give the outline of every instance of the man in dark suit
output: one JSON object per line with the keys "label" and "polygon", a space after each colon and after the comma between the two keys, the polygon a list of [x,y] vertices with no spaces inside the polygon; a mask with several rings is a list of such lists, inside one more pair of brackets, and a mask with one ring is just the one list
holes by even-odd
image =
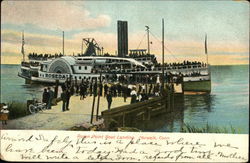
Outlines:
{"label": "man in dark suit", "polygon": [[67,88],[65,93],[66,95],[66,110],[69,110],[69,104],[71,95],[70,88]]}
{"label": "man in dark suit", "polygon": [[62,108],[63,113],[65,110],[66,112],[66,108],[65,108],[67,100],[66,96],[66,92],[64,89],[63,92],[61,94],[61,98],[63,103]]}
{"label": "man in dark suit", "polygon": [[49,98],[48,103],[48,109],[51,109],[52,103],[53,98],[54,100],[54,92],[50,89],[52,88],[48,87]]}
{"label": "man in dark suit", "polygon": [[48,106],[49,97],[49,94],[46,88],[45,88],[43,93],[42,102],[45,103],[46,103],[46,110]]}
{"label": "man in dark suit", "polygon": [[97,82],[96,80],[93,86],[93,92],[94,96],[97,96]]}
{"label": "man in dark suit", "polygon": [[108,91],[107,94],[106,99],[107,97],[108,106],[108,110],[110,110],[112,101],[112,96],[111,91]]}
{"label": "man in dark suit", "polygon": [[107,84],[105,84],[104,87],[104,97],[106,97],[108,91],[108,87],[109,88]]}

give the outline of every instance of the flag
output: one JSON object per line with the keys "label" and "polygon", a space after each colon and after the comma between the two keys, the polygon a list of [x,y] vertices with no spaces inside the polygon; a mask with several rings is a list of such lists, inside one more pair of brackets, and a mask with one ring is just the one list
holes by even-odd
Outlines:
{"label": "flag", "polygon": [[205,54],[207,54],[207,35],[205,35]]}

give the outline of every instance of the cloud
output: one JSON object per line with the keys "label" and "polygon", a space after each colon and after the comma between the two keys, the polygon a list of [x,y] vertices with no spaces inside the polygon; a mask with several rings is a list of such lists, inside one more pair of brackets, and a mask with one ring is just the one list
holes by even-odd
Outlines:
{"label": "cloud", "polygon": [[81,1],[76,1],[72,2],[68,1],[3,1],[1,7],[2,11],[1,15],[2,23],[19,24],[17,25],[24,24],[32,24],[43,28],[50,29],[72,30],[75,29],[95,29],[100,27],[104,27],[109,25],[112,19],[107,15],[100,14],[95,17],[91,16],[90,12],[84,8],[84,3]]}
{"label": "cloud", "polygon": [[[244,46],[240,44],[233,43],[227,42],[214,42],[213,44],[211,43],[209,47],[209,62],[214,65],[237,64],[248,64],[248,46]],[[165,49],[165,62],[182,62],[183,60],[198,61],[206,61],[206,56],[204,53],[204,46],[203,42],[189,41],[171,41],[165,40],[167,48],[171,50],[171,53]],[[108,52],[113,55],[117,49],[117,37],[116,33],[94,32],[83,32],[74,35],[69,39],[65,39],[65,54],[68,55],[76,54],[81,52],[81,48],[82,38],[95,38],[100,47],[104,47],[104,52]],[[48,53],[53,54],[62,52],[62,38],[59,36],[43,35],[39,34],[25,33],[25,50],[26,54],[34,52],[37,53]],[[5,63],[19,63],[21,56],[21,32],[10,30],[1,30],[1,55],[3,59],[2,62]],[[129,35],[129,49],[137,49],[135,48],[143,49],[147,49],[147,43],[145,33],[145,31],[139,31]],[[154,53],[156,56],[158,61],[161,62],[162,57],[161,47],[162,49],[160,40],[153,37],[149,39],[154,43],[151,46],[151,53]],[[14,59],[16,55],[17,59]],[[85,51],[86,46],[84,46]]]}
{"label": "cloud", "polygon": [[[36,34],[26,33],[24,34],[25,40],[25,52],[28,53],[36,52],[37,53],[58,53],[62,51],[62,38],[57,36],[46,35]],[[8,55],[8,56],[20,53],[21,49],[22,39],[21,41],[22,33],[20,32],[9,30],[2,30],[1,33],[1,48],[2,55]],[[72,54],[74,52],[75,52],[77,48],[79,52],[80,50],[80,40],[65,40],[65,52]]]}

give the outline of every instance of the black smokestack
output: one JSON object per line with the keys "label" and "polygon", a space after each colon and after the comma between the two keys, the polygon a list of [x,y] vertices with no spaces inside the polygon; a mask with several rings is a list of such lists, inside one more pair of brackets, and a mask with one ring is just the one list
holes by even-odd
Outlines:
{"label": "black smokestack", "polygon": [[127,21],[119,21],[117,22],[118,24],[117,28],[118,26],[118,55],[119,57],[123,57],[128,54],[128,28]]}

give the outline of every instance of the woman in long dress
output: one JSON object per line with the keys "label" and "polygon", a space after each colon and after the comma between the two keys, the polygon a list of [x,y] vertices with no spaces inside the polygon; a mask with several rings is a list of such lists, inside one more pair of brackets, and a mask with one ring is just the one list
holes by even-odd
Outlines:
{"label": "woman in long dress", "polygon": [[134,103],[136,103],[137,98],[137,94],[135,89],[134,87],[130,94],[131,96],[131,104]]}

